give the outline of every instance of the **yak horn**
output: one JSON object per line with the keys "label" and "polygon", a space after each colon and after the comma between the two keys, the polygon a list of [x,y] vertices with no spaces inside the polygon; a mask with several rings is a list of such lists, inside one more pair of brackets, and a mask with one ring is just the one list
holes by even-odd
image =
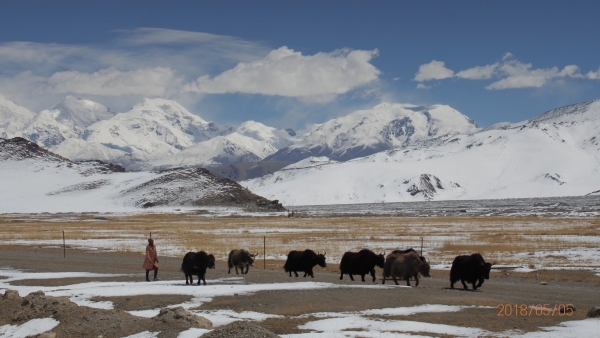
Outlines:
{"label": "yak horn", "polygon": [[323,255],[324,257],[326,254],[326,250]]}

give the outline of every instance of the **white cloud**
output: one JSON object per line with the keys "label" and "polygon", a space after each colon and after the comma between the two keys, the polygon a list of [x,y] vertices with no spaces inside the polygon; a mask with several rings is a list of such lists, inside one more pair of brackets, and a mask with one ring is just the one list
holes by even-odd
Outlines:
{"label": "white cloud", "polygon": [[0,93],[17,99],[30,110],[37,111],[47,108],[49,103],[54,104],[66,94],[85,95],[88,99],[92,94],[95,99],[114,109],[116,104],[129,106],[147,96],[170,96],[176,98],[182,83],[191,82],[200,75],[220,71],[232,67],[240,62],[247,62],[260,59],[270,51],[263,43],[248,41],[233,37],[203,33],[150,28],[117,31],[116,39],[98,44],[68,44],[21,42],[0,42]]}
{"label": "white cloud", "polygon": [[[192,53],[197,55],[196,62],[208,59],[221,62],[225,61],[237,63],[241,61],[252,61],[259,58],[270,50],[263,43],[244,40],[236,37],[224,35],[218,35],[202,32],[185,31],[159,28],[142,27],[129,30],[116,30],[119,35],[118,42],[124,45],[133,46],[142,46],[148,48],[153,48],[160,52],[164,46],[175,46],[179,47],[184,46],[188,53]],[[178,56],[170,53],[172,58]]]}
{"label": "white cloud", "polygon": [[[600,79],[600,69],[596,72],[592,71],[588,72],[585,76],[581,74],[578,66],[574,65],[567,65],[562,70],[557,67],[545,68],[533,68],[532,63],[523,63],[515,59],[512,53],[507,52],[502,56],[502,61],[487,65],[474,67],[454,73],[454,71],[445,67],[444,62],[435,60],[427,64],[421,65],[413,80],[421,82],[432,80],[439,80],[449,78],[459,78],[473,80],[479,80],[496,78],[495,82],[488,85],[485,89],[494,90],[499,90],[515,88],[538,88],[543,86],[552,80],[562,78],[577,78]],[[419,83],[417,89],[428,89],[429,87]]]}
{"label": "white cloud", "polygon": [[591,71],[586,74],[586,78],[594,80],[600,80],[600,66],[598,70],[599,71]]}
{"label": "white cloud", "polygon": [[271,52],[263,59],[252,62],[241,62],[236,66],[212,78],[207,75],[202,76],[192,83],[186,86],[184,90],[201,93],[242,93],[272,95],[295,97],[326,96],[330,95],[343,94],[355,88],[376,80],[381,72],[369,62],[378,55],[378,50],[340,50],[330,53],[319,53],[312,55],[304,55],[284,46]]}
{"label": "white cloud", "polygon": [[499,65],[497,62],[493,64],[484,66],[477,66],[472,68],[457,72],[456,77],[475,80],[478,79],[487,79],[491,78],[494,73],[497,69]]}
{"label": "white cloud", "polygon": [[433,60],[430,63],[421,65],[418,71],[413,80],[420,82],[432,80],[439,80],[448,78],[452,78],[455,72],[445,67],[445,62]]}
{"label": "white cloud", "polygon": [[153,96],[165,96],[168,87],[176,85],[179,81],[175,77],[174,71],[170,68],[160,67],[139,69],[131,71],[120,71],[112,67],[90,73],[70,71],[57,72],[48,78],[48,89],[55,92],[62,93],[70,93],[109,96],[134,95]]}
{"label": "white cloud", "polygon": [[487,86],[486,89],[499,90],[517,88],[538,88],[543,86],[549,81],[556,78],[568,77],[577,78],[581,77],[578,67],[574,65],[569,65],[560,70],[556,67],[541,69],[533,69],[531,63],[525,64],[513,59],[508,59],[498,69],[501,79]]}
{"label": "white cloud", "polygon": [[418,83],[416,87],[418,89],[430,89],[431,87],[432,86],[428,86],[422,83]]}

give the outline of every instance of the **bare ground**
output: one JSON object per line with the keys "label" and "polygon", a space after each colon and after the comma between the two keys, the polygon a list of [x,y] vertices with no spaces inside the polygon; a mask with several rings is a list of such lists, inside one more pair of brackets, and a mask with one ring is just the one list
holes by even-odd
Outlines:
{"label": "bare ground", "polygon": [[[587,310],[594,306],[600,306],[600,278],[587,270],[548,270],[526,273],[514,273],[510,271],[495,271],[479,291],[465,291],[461,289],[449,289],[448,272],[432,270],[432,278],[422,278],[420,286],[411,288],[337,289],[257,292],[253,294],[218,297],[200,306],[202,310],[227,309],[238,311],[253,311],[286,316],[279,319],[268,319],[258,324],[278,334],[297,333],[302,332],[297,326],[314,319],[304,315],[319,312],[359,311],[369,309],[410,306],[425,304],[468,305],[488,306],[493,308],[471,308],[459,312],[418,314],[393,318],[480,328],[496,332],[509,330],[536,331],[541,327],[554,325],[567,320],[585,319]],[[13,285],[55,286],[94,281],[144,281],[144,273],[141,267],[143,255],[124,252],[94,252],[78,250],[68,250],[66,259],[61,249],[21,246],[0,246],[0,268],[11,268],[35,272],[64,272],[68,271],[129,274],[127,276],[17,281]],[[92,333],[108,337],[161,328],[144,318],[132,316],[122,311],[153,309],[181,303],[189,300],[190,296],[176,295],[154,295],[133,297],[99,297],[93,300],[109,300],[113,302],[116,310],[101,310],[81,307],[69,308],[65,314],[57,313],[53,315],[62,323],[55,330],[58,337],[79,336]],[[527,316],[499,315],[499,304],[522,305],[549,304],[550,308],[557,304],[572,304],[576,310],[571,317],[557,313],[552,316],[531,314]],[[244,276],[247,283],[269,283],[306,281],[306,278],[288,277],[281,268],[283,262],[269,261],[265,271],[261,261]],[[181,258],[161,257],[159,277],[165,280],[184,280],[183,274],[179,270]],[[336,264],[329,264],[327,271],[316,268],[314,281],[347,284],[363,284],[358,276],[353,283],[346,276],[340,282]],[[22,310],[20,302],[3,302],[0,312],[0,325],[19,323],[14,314]],[[217,269],[208,271],[207,277],[209,284],[212,279],[228,276],[225,262],[217,262]],[[160,337],[176,336],[177,328],[166,327]],[[115,314],[118,310],[119,321],[106,320]],[[88,326],[82,327],[82,323],[90,322]],[[367,285],[372,281],[367,278]]]}

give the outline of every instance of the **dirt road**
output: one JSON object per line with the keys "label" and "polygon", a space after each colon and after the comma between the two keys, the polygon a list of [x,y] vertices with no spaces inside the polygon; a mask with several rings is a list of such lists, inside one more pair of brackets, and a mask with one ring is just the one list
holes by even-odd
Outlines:
{"label": "dirt road", "polygon": [[[359,311],[369,309],[402,307],[429,304],[477,306],[486,306],[491,308],[472,308],[457,312],[416,314],[401,317],[406,320],[481,328],[495,332],[510,330],[535,331],[541,327],[554,325],[567,320],[584,319],[588,309],[600,305],[600,278],[589,271],[577,270],[540,271],[527,273],[516,273],[509,271],[493,271],[490,279],[476,292],[449,288],[448,271],[432,271],[432,278],[422,278],[420,286],[411,288],[382,288],[354,289],[336,288],[317,290],[277,291],[262,291],[251,294],[218,297],[201,305],[200,309],[229,309],[237,312],[250,311],[280,315],[285,317],[265,320],[260,325],[278,334],[300,333],[299,325],[314,319],[308,316],[298,316],[320,312]],[[94,281],[143,281],[142,254],[69,250],[65,259],[62,249],[18,246],[2,246],[0,250],[0,267],[39,272],[86,272],[132,274],[128,276],[15,281],[12,285],[55,286]],[[127,311],[161,308],[189,300],[190,296],[178,295],[155,295],[151,297],[146,296],[97,298],[93,300],[111,300],[117,309]],[[308,281],[304,278],[289,277],[282,271],[283,262],[268,261],[268,269],[262,270],[262,260],[244,276],[245,283],[274,283]],[[557,313],[553,315],[538,315],[518,316],[513,310],[510,316],[501,311],[507,304],[514,309],[514,305],[557,304],[572,304],[576,310],[571,317]],[[180,270],[181,258],[161,257],[159,277],[164,280],[185,280]],[[358,277],[354,283],[346,277],[340,282],[336,264],[329,263],[327,271],[315,268],[315,278],[310,281],[349,284],[363,284]],[[217,262],[217,269],[208,271],[207,278],[209,283],[214,279],[228,276],[226,262]],[[0,326],[9,323],[9,318],[0,319]],[[366,284],[373,284],[368,277]],[[77,321],[71,321],[71,325],[77,325]]]}

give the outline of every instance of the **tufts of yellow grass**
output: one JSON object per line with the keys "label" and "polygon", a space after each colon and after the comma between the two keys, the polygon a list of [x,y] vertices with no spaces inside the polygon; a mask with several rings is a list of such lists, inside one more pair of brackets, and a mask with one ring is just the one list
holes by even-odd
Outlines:
{"label": "tufts of yellow grass", "polygon": [[[490,217],[434,217],[430,218],[372,217],[325,217],[321,218],[243,217],[213,218],[192,214],[145,214],[124,216],[89,214],[70,214],[60,215],[43,214],[39,215],[0,215],[0,245],[55,243],[62,244],[62,230],[66,233],[67,244],[86,248],[97,242],[105,246],[99,249],[135,252],[143,252],[150,232],[164,254],[176,256],[186,252],[202,250],[213,253],[218,259],[225,260],[230,249],[243,248],[262,254],[265,238],[267,257],[276,266],[282,261],[290,250],[303,250],[308,248],[315,251],[326,252],[332,263],[336,263],[344,252],[368,248],[378,253],[395,249],[419,248],[424,238],[424,253],[431,262],[449,264],[456,255],[477,252],[502,264],[539,264],[539,257],[527,254],[541,251],[564,250],[583,248],[597,248],[600,241],[600,220],[595,218]],[[570,264],[569,260],[549,253],[545,262],[549,264]]]}

